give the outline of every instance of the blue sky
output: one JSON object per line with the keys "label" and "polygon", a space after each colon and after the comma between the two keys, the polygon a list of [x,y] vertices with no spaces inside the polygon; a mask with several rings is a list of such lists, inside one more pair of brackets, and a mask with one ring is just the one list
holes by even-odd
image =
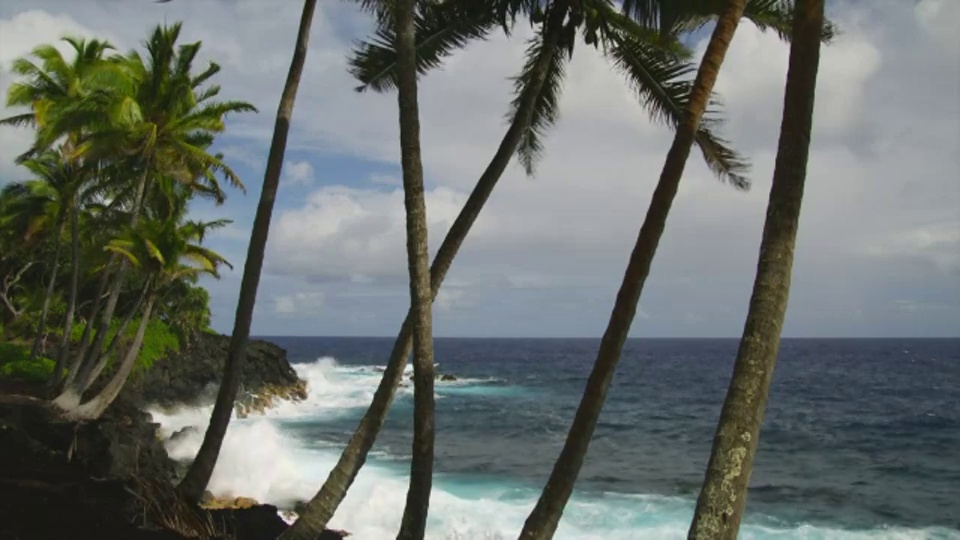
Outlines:
{"label": "blue sky", "polygon": [[[843,34],[823,52],[812,153],[785,336],[960,336],[960,42],[956,32],[960,3],[949,0],[834,3],[832,13]],[[516,165],[509,169],[462,250],[435,305],[436,334],[448,336],[596,336],[601,334],[670,139],[669,130],[649,122],[622,80],[593,49],[578,46],[561,99],[562,118],[547,139],[547,151],[535,177],[528,179]],[[260,335],[389,335],[396,332],[408,304],[394,95],[357,94],[345,69],[346,52],[370,29],[370,21],[347,2],[320,2],[299,98],[253,328]],[[784,44],[746,24],[739,29],[717,85],[725,106],[724,134],[753,161],[753,189],[744,194],[718,183],[693,153],[633,328],[633,336],[737,336],[741,331],[751,287],[775,152],[788,50]],[[129,0],[7,0],[0,9],[0,90],[6,90],[10,61],[65,34],[107,37],[123,50],[137,45],[155,23],[183,20],[185,39],[204,41],[203,54],[224,66],[218,80],[228,97],[252,101],[261,113],[233,117],[218,145],[249,188],[246,195],[234,191],[224,206],[194,205],[198,216],[233,218],[234,224],[209,241],[238,267],[218,281],[209,281],[216,329],[229,332],[276,106],[288,65],[300,12],[299,2],[205,0],[162,4]],[[469,48],[421,81],[421,109],[431,247],[435,249],[502,135],[512,73],[520,66],[527,29],[521,28],[510,40],[497,36]],[[0,127],[0,182],[22,177],[11,158],[27,145],[30,133]],[[694,36],[695,48],[702,52],[704,36]]]}

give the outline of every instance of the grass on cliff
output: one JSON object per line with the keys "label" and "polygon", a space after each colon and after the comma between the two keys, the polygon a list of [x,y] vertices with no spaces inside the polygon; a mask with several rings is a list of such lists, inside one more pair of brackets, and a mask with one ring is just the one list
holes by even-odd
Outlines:
{"label": "grass on cliff", "polygon": [[[22,340],[12,340],[0,343],[0,377],[38,383],[46,382],[52,374],[55,362],[47,357],[41,357],[29,362],[30,343]],[[151,368],[156,361],[180,350],[180,338],[163,321],[153,320],[148,323],[142,347],[134,369],[134,374],[141,374]],[[140,320],[133,320],[125,331],[123,339],[132,341]],[[72,334],[74,342],[79,341],[83,331],[83,325],[76,325]],[[120,323],[115,320],[111,325],[106,342],[112,340]],[[59,340],[52,336],[47,340],[53,344]]]}

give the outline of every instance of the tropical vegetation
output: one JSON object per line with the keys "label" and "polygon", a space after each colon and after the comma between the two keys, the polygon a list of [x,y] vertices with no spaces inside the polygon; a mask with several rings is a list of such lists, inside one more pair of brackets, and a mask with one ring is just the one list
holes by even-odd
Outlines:
{"label": "tropical vegetation", "polygon": [[[28,362],[43,354],[55,359],[48,381],[54,405],[72,418],[97,418],[113,400],[136,365],[150,329],[159,325],[178,333],[178,345],[207,330],[210,318],[207,293],[195,285],[201,273],[215,275],[226,259],[201,245],[208,231],[227,224],[223,221],[204,222],[188,219],[189,201],[201,197],[220,203],[227,197],[221,182],[243,188],[238,176],[210,149],[228,114],[255,110],[247,103],[217,99],[221,87],[209,83],[220,69],[214,62],[198,71],[194,65],[201,43],[179,44],[180,24],[157,27],[144,43],[145,52],[117,53],[108,42],[66,38],[72,58],[53,45],[43,45],[12,65],[20,79],[8,89],[7,104],[28,111],[2,120],[4,124],[34,128],[34,145],[18,159],[33,177],[5,185],[0,197],[4,318],[5,338],[32,337]],[[105,384],[98,379],[105,373],[112,374]],[[60,322],[51,329],[48,320]],[[100,392],[86,396],[96,386]]]}

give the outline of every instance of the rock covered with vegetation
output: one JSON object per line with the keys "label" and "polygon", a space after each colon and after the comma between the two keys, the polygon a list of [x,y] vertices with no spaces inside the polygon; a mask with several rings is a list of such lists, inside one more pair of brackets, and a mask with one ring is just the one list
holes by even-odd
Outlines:
{"label": "rock covered with vegetation", "polygon": [[[191,405],[211,403],[224,370],[230,338],[219,334],[205,333],[198,336],[182,349],[175,350],[130,381],[124,394],[145,406],[152,405],[171,407],[184,404]],[[243,414],[253,411],[261,411],[274,405],[277,399],[300,400],[306,398],[306,384],[298,376],[287,360],[286,351],[273,343],[253,339],[249,344],[241,378],[243,390],[237,398],[237,410]]]}

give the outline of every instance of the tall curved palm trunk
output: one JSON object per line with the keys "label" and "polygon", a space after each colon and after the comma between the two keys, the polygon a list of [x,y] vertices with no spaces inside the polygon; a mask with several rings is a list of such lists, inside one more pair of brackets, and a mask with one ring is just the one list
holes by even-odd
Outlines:
{"label": "tall curved palm trunk", "polygon": [[261,193],[247,254],[235,318],[235,323],[222,378],[211,419],[200,449],[178,489],[183,496],[192,501],[198,501],[207,485],[215,467],[226,431],[233,411],[246,352],[274,203],[278,189],[292,113],[308,49],[310,28],[317,1],[305,0],[293,57],[279,105]]}
{"label": "tall curved palm trunk", "polygon": [[420,540],[424,539],[432,482],[434,451],[434,417],[435,409],[432,328],[432,300],[430,279],[427,223],[420,141],[416,55],[416,28],[414,22],[415,0],[400,0],[396,7],[396,18],[399,128],[406,223],[407,249],[411,305],[413,314],[414,370],[414,432],[409,486],[398,540]]}
{"label": "tall curved palm trunk", "polygon": [[748,313],[731,381],[721,414],[705,476],[688,538],[717,540],[736,539],[745,506],[748,486],[771,381],[778,353],[781,332],[789,296],[795,241],[799,223],[811,134],[815,91],[824,14],[824,0],[796,0],[793,35],[785,93],[783,115],[778,151],[759,256],[758,267]]}
{"label": "tall curved palm trunk", "polygon": [[[396,391],[403,379],[404,369],[412,350],[414,316],[412,307],[406,315],[392,349],[386,368],[369,407],[322,487],[310,501],[295,523],[280,536],[281,540],[313,540],[329,523],[363,465],[384,423]],[[545,38],[544,53],[539,59],[533,73],[533,81],[522,96],[515,115],[497,150],[443,240],[430,269],[431,301],[435,298],[459,250],[488,199],[516,152],[525,131],[529,128],[537,99],[557,50],[560,33],[560,24],[565,16],[567,1],[561,0],[554,5],[561,6],[553,11],[554,23],[549,25]]]}
{"label": "tall curved palm trunk", "polygon": [[540,540],[552,538],[573,488],[586,454],[624,343],[635,315],[639,299],[682,176],[684,168],[722,63],[744,9],[745,0],[727,0],[724,4],[697,73],[683,119],[677,130],[630,259],[606,330],[603,336],[594,367],[588,379],[585,390],[564,446],[538,502],[526,521],[519,537],[524,540]]}
{"label": "tall curved palm trunk", "polygon": [[50,305],[55,289],[59,266],[60,266],[61,243],[64,221],[64,213],[62,209],[58,215],[56,227],[54,233],[55,247],[48,285],[46,289],[36,335],[33,342],[29,356],[29,361],[32,362],[40,354],[46,329],[46,323]]}

